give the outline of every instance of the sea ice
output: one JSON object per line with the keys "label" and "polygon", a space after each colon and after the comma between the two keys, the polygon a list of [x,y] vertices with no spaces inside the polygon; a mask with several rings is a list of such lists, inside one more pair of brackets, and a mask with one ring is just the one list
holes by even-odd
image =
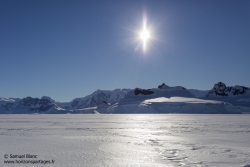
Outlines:
{"label": "sea ice", "polygon": [[44,166],[43,164],[6,164],[5,161],[18,160],[30,160],[31,158],[20,159],[16,158],[5,157],[5,155],[22,155],[24,154],[37,155],[36,160],[54,160],[54,164],[47,164],[46,166],[57,167],[76,166],[105,166],[109,167],[126,166],[162,166],[175,167],[179,166],[200,167],[249,167],[250,161],[250,115],[245,114],[239,115],[207,115],[161,114],[127,115],[118,114],[110,115],[111,114],[101,115],[96,115],[1,115],[0,122],[0,153],[1,159],[0,166]]}

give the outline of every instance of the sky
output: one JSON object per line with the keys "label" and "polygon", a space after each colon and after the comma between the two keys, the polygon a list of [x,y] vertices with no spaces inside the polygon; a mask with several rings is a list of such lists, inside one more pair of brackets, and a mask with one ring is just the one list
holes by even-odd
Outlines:
{"label": "sky", "polygon": [[[181,86],[203,90],[211,90],[214,84],[220,81],[224,82],[227,86],[242,85],[250,87],[250,0],[202,0],[192,0],[188,1],[182,0],[153,0],[149,1],[143,0],[83,0],[74,0],[70,1],[58,0],[0,0],[0,97],[10,97],[21,98],[29,96],[34,97],[49,96],[56,101],[65,102],[70,101],[77,97],[84,97],[98,89],[105,90],[112,90],[116,88],[155,88],[163,82],[170,86]],[[146,43],[146,49],[143,49],[143,42],[139,37],[145,23],[150,36]]]}

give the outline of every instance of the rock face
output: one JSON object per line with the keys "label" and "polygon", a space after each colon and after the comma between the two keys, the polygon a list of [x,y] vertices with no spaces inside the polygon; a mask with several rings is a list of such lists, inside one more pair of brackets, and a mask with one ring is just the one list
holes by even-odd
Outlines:
{"label": "rock face", "polygon": [[[228,87],[222,82],[218,82],[218,83],[214,85],[213,89],[212,89],[206,94],[202,97],[199,98],[204,99],[217,100],[227,102],[235,106],[239,106],[250,107],[250,88],[243,86],[239,86],[237,85],[233,87],[232,86],[228,86]],[[247,111],[245,112],[250,112],[250,109]]]}
{"label": "rock face", "polygon": [[[168,86],[168,85],[166,85],[165,83],[162,83],[161,85],[158,86],[158,89],[168,89],[171,88],[171,87]],[[175,86],[175,88],[180,88],[184,90],[188,90],[187,89],[181,86]],[[173,87],[172,88],[173,88]]]}
{"label": "rock face", "polygon": [[165,83],[163,83],[157,87],[160,89],[162,89],[165,85],[166,87]]}
{"label": "rock face", "polygon": [[107,109],[110,105],[111,104],[105,101],[102,102],[102,103],[98,105],[96,110],[100,113],[107,113]]}
{"label": "rock face", "polygon": [[144,95],[150,95],[154,93],[154,92],[149,89],[141,89],[137,88],[134,90],[134,94],[137,95],[141,94]]}
{"label": "rock face", "polygon": [[205,96],[206,97],[215,96],[228,97],[232,97],[240,95],[249,94],[250,92],[250,88],[248,88],[244,86],[239,86],[237,85],[233,87],[231,86],[227,87],[223,82],[218,82],[218,83],[214,85],[213,89],[208,92]]}

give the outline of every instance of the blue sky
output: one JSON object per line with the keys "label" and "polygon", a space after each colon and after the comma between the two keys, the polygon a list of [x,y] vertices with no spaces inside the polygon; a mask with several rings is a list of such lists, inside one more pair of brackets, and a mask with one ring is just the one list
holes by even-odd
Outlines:
{"label": "blue sky", "polygon": [[[163,82],[170,86],[183,86],[187,88],[195,88],[203,90],[211,89],[215,83],[221,81],[230,86],[239,85],[250,86],[250,1],[246,0],[222,0],[218,1],[208,0],[192,0],[188,1],[176,0],[137,1],[131,0],[122,1],[94,0],[87,1],[77,0],[72,1],[30,0],[0,0],[0,74],[1,78],[0,87],[0,97],[15,97],[22,98],[27,96],[38,97],[45,95],[49,96],[57,101],[69,101],[77,97],[83,97],[98,89],[133,88],[137,87],[144,88],[156,87]],[[138,39],[138,34],[142,28],[142,19],[147,18],[147,26],[152,36],[147,43],[147,52],[143,52],[141,43]]]}

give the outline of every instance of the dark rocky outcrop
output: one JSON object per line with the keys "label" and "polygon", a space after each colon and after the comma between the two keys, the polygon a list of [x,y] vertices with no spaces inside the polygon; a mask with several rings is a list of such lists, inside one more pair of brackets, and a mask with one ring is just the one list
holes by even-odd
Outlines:
{"label": "dark rocky outcrop", "polygon": [[19,104],[25,106],[30,106],[35,105],[39,102],[39,98],[25,97],[27,98],[23,98],[23,99],[19,101]]}
{"label": "dark rocky outcrop", "polygon": [[109,103],[105,101],[101,101],[103,102],[102,103],[107,104]]}
{"label": "dark rocky outcrop", "polygon": [[166,86],[165,83],[163,83],[157,87],[160,89],[162,89],[164,85],[165,86]]}
{"label": "dark rocky outcrop", "polygon": [[214,85],[213,89],[206,94],[206,97],[210,97],[208,96],[213,95],[225,97],[230,95],[230,94],[235,96],[240,95],[247,93],[247,91],[250,91],[250,89],[244,86],[236,86],[232,87],[232,86],[227,87],[223,82],[218,82],[218,83]]}
{"label": "dark rocky outcrop", "polygon": [[137,95],[141,94],[144,95],[150,95],[154,93],[154,92],[149,89],[141,89],[137,88],[134,90],[134,94]]}

